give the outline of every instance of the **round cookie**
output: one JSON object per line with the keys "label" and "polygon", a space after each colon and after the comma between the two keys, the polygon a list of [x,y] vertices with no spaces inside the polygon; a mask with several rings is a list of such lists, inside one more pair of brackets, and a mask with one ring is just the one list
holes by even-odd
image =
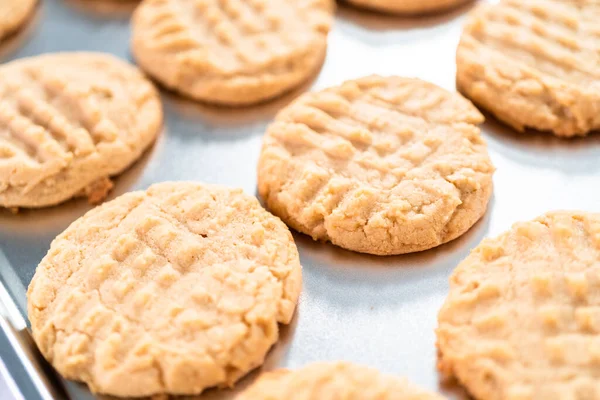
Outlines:
{"label": "round cookie", "polygon": [[76,221],[54,240],[48,253],[40,263],[28,289],[28,312],[34,338],[42,353],[65,378],[86,382],[93,391],[119,396],[146,396],[159,393],[198,394],[208,387],[230,385],[263,362],[265,355],[278,338],[278,323],[290,323],[301,288],[301,268],[296,247],[289,231],[283,223],[262,208],[256,198],[226,187],[181,182],[152,185],[147,191],[129,193],[92,210]]}
{"label": "round cookie", "polygon": [[372,76],[346,82],[340,86],[304,95],[280,112],[266,132],[258,167],[258,190],[268,207],[290,226],[319,240],[329,241],[349,250],[380,255],[401,254],[429,249],[456,238],[469,229],[485,212],[492,189],[492,176],[494,169],[489,158],[486,145],[477,126],[484,119],[472,104],[457,93],[450,93],[434,85],[417,79]]}
{"label": "round cookie", "polygon": [[34,9],[36,5],[36,0],[0,0],[0,40],[17,30],[23,25]]}
{"label": "round cookie", "polygon": [[600,399],[598,376],[600,372],[600,257],[600,214],[562,211],[549,213],[529,222],[518,223],[497,238],[484,240],[456,269],[450,278],[450,293],[439,314],[438,343],[441,371],[455,376],[475,398],[483,400],[526,399],[534,400]]}
{"label": "round cookie", "polygon": [[112,56],[98,53],[58,53],[23,59],[2,65],[0,69],[0,207],[41,207],[57,204],[76,196],[87,196],[92,203],[101,201],[112,186],[109,177],[118,174],[131,165],[154,140],[162,125],[162,110],[159,97],[152,85],[137,69]]}
{"label": "round cookie", "polygon": [[373,10],[387,13],[404,14],[421,14],[439,12],[455,7],[456,7],[470,0],[346,0],[348,3]]}
{"label": "round cookie", "polygon": [[555,135],[564,137],[581,136],[600,128],[600,32],[600,3],[596,0],[561,1],[557,0],[503,0],[497,5],[482,5],[472,14],[465,27],[457,52],[457,86],[462,93],[506,123],[522,133],[527,128],[553,132]]}
{"label": "round cookie", "polygon": [[327,45],[327,35],[330,28],[334,6],[334,0],[248,0],[242,1],[220,0],[144,0],[135,12],[132,22],[132,49],[134,56],[141,67],[165,86],[197,100],[228,105],[246,105],[263,101],[281,94],[297,86],[309,78],[323,62]]}
{"label": "round cookie", "polygon": [[235,400],[336,400],[340,399],[349,400],[443,400],[442,396],[424,390],[402,378],[385,375],[374,369],[345,362],[313,363],[296,371],[278,370],[262,374],[255,383],[235,398]]}

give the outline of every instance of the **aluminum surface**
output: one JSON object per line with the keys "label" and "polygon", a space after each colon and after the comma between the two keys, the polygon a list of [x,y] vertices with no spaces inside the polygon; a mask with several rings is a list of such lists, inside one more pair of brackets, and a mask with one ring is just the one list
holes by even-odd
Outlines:
{"label": "aluminum surface", "polygon": [[[453,269],[483,237],[500,233],[516,221],[530,219],[552,209],[598,210],[600,194],[600,134],[595,134],[583,139],[561,140],[546,134],[516,134],[489,118],[482,127],[496,168],[494,195],[484,218],[461,238],[433,250],[407,256],[383,257],[359,255],[325,244],[316,243],[301,234],[295,235],[304,268],[304,287],[297,315],[290,327],[283,328],[281,340],[268,357],[264,368],[297,367],[313,361],[343,359],[373,366],[386,372],[405,376],[427,388],[440,391],[452,399],[464,399],[460,390],[440,384],[436,368],[435,329],[437,312],[447,293],[448,277]],[[248,194],[256,191],[255,168],[265,127],[276,111],[297,96],[297,92],[259,107],[236,110],[227,110],[199,105],[165,92],[162,96],[166,117],[165,130],[155,145],[142,159],[118,179],[111,197],[165,180],[196,180],[242,187]],[[330,39],[327,60],[318,77],[301,89],[322,88],[353,78],[374,73],[419,77],[451,90],[455,88],[455,51],[468,5],[446,15],[416,19],[387,17],[340,6]],[[99,0],[46,0],[27,29],[0,49],[1,62],[47,52],[81,50],[109,52],[130,60],[128,18],[135,3],[112,4]],[[17,216],[0,210],[0,272],[0,276],[21,312],[25,314],[25,291],[37,264],[45,254],[53,238],[91,207],[83,201],[72,201],[61,206],[43,210],[20,212]],[[69,383],[67,387],[72,398],[92,399],[83,385]],[[199,398],[208,399],[224,398],[223,391],[213,391]]]}
{"label": "aluminum surface", "polygon": [[[43,359],[31,337],[26,321],[11,297],[6,290],[4,283],[0,280],[0,343],[2,347],[0,351],[0,393],[0,399],[11,400],[25,397],[26,400],[52,400],[65,397],[64,389],[57,375]],[[2,365],[2,361],[6,361],[10,367],[11,373]],[[8,265],[4,260],[0,260],[0,266],[4,267]],[[3,389],[11,392],[11,397],[2,393]]]}

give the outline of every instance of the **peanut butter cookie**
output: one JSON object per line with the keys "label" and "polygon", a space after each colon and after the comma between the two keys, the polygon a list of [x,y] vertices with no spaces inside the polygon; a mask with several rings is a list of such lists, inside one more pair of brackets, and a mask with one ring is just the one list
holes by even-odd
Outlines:
{"label": "peanut butter cookie", "polygon": [[495,238],[484,240],[455,270],[450,279],[450,293],[439,314],[438,343],[442,371],[457,378],[475,398],[482,400],[522,400],[599,399],[600,395],[598,377],[600,370],[600,214],[562,211],[549,213],[532,221],[515,224],[512,229]]}
{"label": "peanut butter cookie", "polygon": [[583,136],[591,131],[600,129],[600,25],[600,3],[596,0],[575,0],[571,1],[549,0],[501,0],[499,4],[483,4],[472,14],[465,27],[457,52],[457,86],[462,93],[506,123],[520,132],[528,128],[551,132],[562,137]]}
{"label": "peanut butter cookie", "polygon": [[34,338],[42,353],[65,378],[86,382],[92,391],[119,396],[146,396],[160,393],[181,394],[198,394],[208,387],[230,385],[263,362],[265,355],[278,338],[278,323],[290,323],[301,288],[301,269],[298,253],[290,232],[284,224],[261,207],[256,199],[237,190],[218,186],[179,182],[153,185],[147,191],[129,193],[92,210],[76,221],[54,240],[48,253],[38,267],[28,290],[28,312]]}
{"label": "peanut butter cookie", "polygon": [[484,118],[471,103],[458,94],[448,92],[430,83],[415,79],[372,76],[344,83],[340,86],[304,95],[280,112],[266,132],[258,167],[258,189],[267,206],[290,226],[319,240],[326,240],[349,250],[380,255],[400,254],[425,250],[449,241],[463,234],[484,214],[492,191],[492,176],[494,169],[489,158],[486,145],[477,126]]}
{"label": "peanut butter cookie", "polygon": [[149,81],[134,67],[112,56],[98,53],[58,53],[22,59],[0,66],[0,207],[40,207],[54,205],[76,196],[87,196],[92,203],[102,201],[112,186],[110,177],[118,174],[131,165],[154,140],[162,125],[162,108],[157,92]]}
{"label": "peanut butter cookie", "polygon": [[20,28],[31,14],[36,6],[37,0],[0,0],[0,40],[8,35],[9,35]]}
{"label": "peanut butter cookie", "polygon": [[349,400],[443,400],[442,396],[424,390],[402,378],[385,375],[374,369],[356,365],[346,362],[335,362],[325,363],[321,362],[309,365],[296,371],[278,370],[261,375],[257,381],[234,400],[336,400],[340,399]]}
{"label": "peanut butter cookie", "polygon": [[330,28],[334,6],[334,0],[144,0],[135,12],[132,22],[133,35],[132,51],[140,66],[165,86],[197,100],[228,105],[245,105],[260,102],[276,96],[297,86],[309,78],[323,62],[327,45],[327,35]]}
{"label": "peanut butter cookie", "polygon": [[443,11],[467,2],[468,0],[345,0],[350,3],[357,6],[388,13],[407,14],[420,14],[438,12]]}

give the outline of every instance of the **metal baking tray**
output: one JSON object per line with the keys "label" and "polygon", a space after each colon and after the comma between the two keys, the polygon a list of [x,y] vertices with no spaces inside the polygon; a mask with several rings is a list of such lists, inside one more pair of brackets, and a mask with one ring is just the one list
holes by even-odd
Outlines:
{"label": "metal baking tray", "polygon": [[[281,339],[268,356],[263,370],[285,367],[294,368],[318,360],[347,360],[376,367],[385,372],[405,376],[421,386],[440,392],[452,399],[466,399],[464,393],[456,387],[442,383],[436,369],[435,329],[437,312],[447,293],[449,276],[453,269],[484,237],[500,233],[516,221],[532,218],[546,211],[560,209],[598,210],[600,195],[600,134],[580,139],[566,140],[540,133],[517,134],[489,117],[482,128],[497,172],[494,177],[494,194],[484,218],[459,239],[429,251],[404,256],[380,257],[357,254],[295,234],[304,270],[304,287],[297,313],[291,325],[282,329]],[[248,193],[256,193],[255,168],[265,127],[277,111],[304,90],[323,88],[350,79],[374,73],[422,78],[451,90],[455,90],[455,51],[465,16],[474,5],[470,4],[446,14],[419,18],[392,17],[366,12],[340,5],[330,37],[327,59],[318,76],[295,92],[263,105],[242,109],[225,109],[198,104],[164,91],[162,95],[166,118],[164,132],[140,161],[118,178],[111,198],[128,191],[146,188],[152,183],[168,180],[195,180],[241,187]],[[0,48],[1,62],[48,52],[81,50],[110,52],[129,61],[129,17],[137,2],[97,0],[45,0],[25,29]],[[15,320],[26,315],[26,287],[54,237],[91,207],[82,199],[51,208],[20,212],[16,215],[0,210],[0,277],[18,311]],[[35,367],[37,360],[21,327],[0,334],[0,355],[25,399],[52,398],[93,399],[85,386],[53,377],[43,363]],[[195,399],[225,399],[230,391],[212,390]],[[254,373],[240,383],[240,388],[252,380]],[[40,387],[51,387],[45,395]]]}

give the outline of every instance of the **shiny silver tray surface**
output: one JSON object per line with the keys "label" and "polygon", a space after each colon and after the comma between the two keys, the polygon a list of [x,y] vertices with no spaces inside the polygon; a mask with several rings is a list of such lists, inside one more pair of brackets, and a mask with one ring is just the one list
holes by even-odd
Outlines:
{"label": "shiny silver tray surface", "polygon": [[[304,286],[297,314],[289,327],[282,328],[281,340],[269,355],[263,369],[286,367],[295,368],[318,360],[348,360],[376,367],[385,372],[405,376],[424,387],[441,392],[451,399],[465,399],[460,389],[442,383],[436,369],[435,329],[437,312],[447,293],[449,276],[453,269],[482,238],[500,233],[518,220],[530,219],[544,212],[555,209],[598,210],[600,197],[600,134],[581,139],[563,140],[541,133],[517,134],[488,117],[483,129],[496,168],[494,194],[485,217],[461,238],[433,250],[405,256],[383,257],[360,255],[339,249],[329,244],[316,243],[304,235],[295,234],[304,270]],[[383,16],[339,5],[334,28],[330,36],[327,60],[319,75],[295,92],[261,106],[232,110],[200,105],[163,91],[162,96],[166,118],[164,131],[156,143],[139,162],[118,178],[111,198],[128,191],[146,188],[152,183],[168,180],[194,180],[240,187],[252,195],[256,192],[255,168],[265,127],[277,111],[305,89],[322,88],[372,73],[419,77],[451,90],[455,89],[455,52],[465,15],[472,7],[471,3],[447,14],[417,19]],[[0,48],[0,62],[48,52],[81,50],[110,52],[129,61],[129,17],[137,2],[96,0],[44,0],[26,29]],[[91,208],[84,200],[76,200],[53,208],[20,212],[15,215],[0,209],[0,278],[23,317],[26,309],[26,289],[38,263],[48,250],[51,240],[74,220]],[[23,374],[33,374],[18,364],[6,337],[0,335],[0,354],[26,399],[33,398]],[[67,393],[58,395],[73,399],[93,399],[83,385],[64,381]],[[212,390],[197,399],[224,398],[227,392]],[[241,383],[248,383],[256,373]]]}

